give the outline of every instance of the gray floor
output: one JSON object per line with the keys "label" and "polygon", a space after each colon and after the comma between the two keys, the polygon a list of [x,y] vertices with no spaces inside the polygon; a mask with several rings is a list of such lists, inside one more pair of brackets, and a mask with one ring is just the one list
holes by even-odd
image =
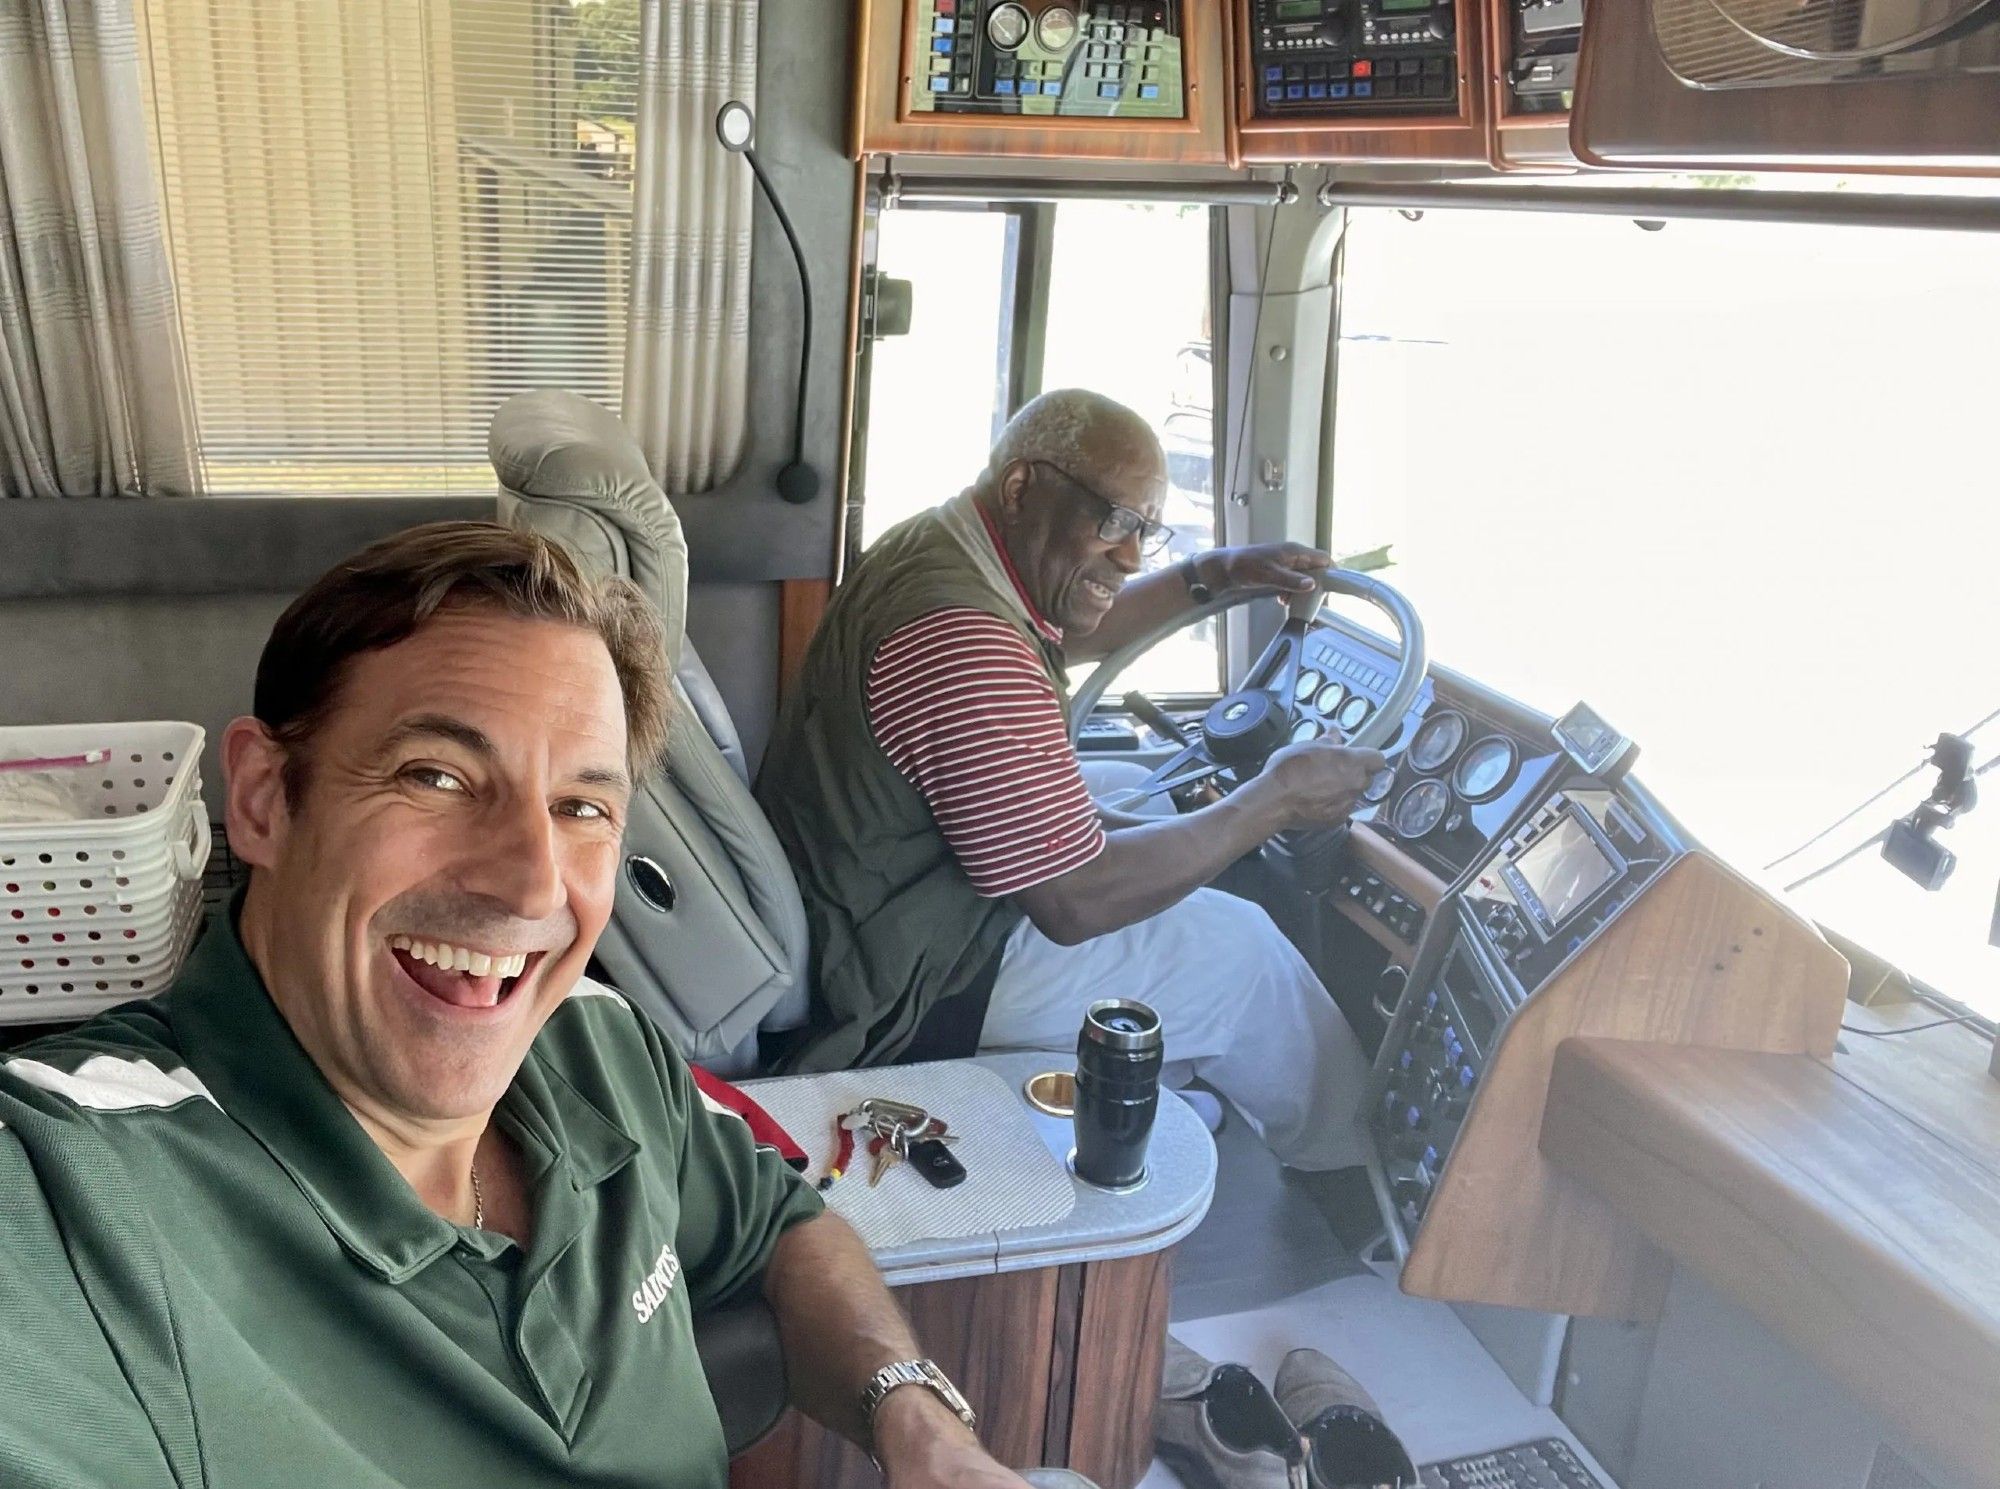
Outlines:
{"label": "gray floor", "polygon": [[1285,1173],[1244,1120],[1233,1113],[1216,1138],[1219,1159],[1216,1192],[1206,1218],[1182,1244],[1175,1260],[1172,1318],[1176,1323],[1259,1309],[1363,1270],[1359,1261],[1342,1244],[1313,1196],[1316,1185]]}
{"label": "gray floor", "polygon": [[[1233,1113],[1216,1139],[1219,1159],[1216,1193],[1208,1214],[1176,1254],[1172,1314],[1174,1336],[1212,1360],[1245,1362],[1268,1382],[1285,1351],[1304,1344],[1319,1348],[1352,1371],[1375,1397],[1418,1463],[1430,1463],[1553,1436],[1566,1440],[1608,1489],[1616,1487],[1552,1412],[1526,1400],[1450,1307],[1402,1295],[1389,1267],[1370,1268],[1344,1245],[1328,1215],[1356,1242],[1372,1221],[1368,1206],[1353,1185],[1333,1176],[1298,1176],[1283,1171],[1242,1118]],[[1180,1489],[1177,1478],[1156,1464],[1139,1489]]]}
{"label": "gray floor", "polygon": [[[1368,1270],[1259,1308],[1173,1325],[1175,1337],[1210,1360],[1242,1362],[1268,1382],[1285,1353],[1298,1346],[1316,1347],[1349,1369],[1378,1402],[1385,1418],[1420,1465],[1489,1452],[1523,1442],[1552,1437],[1564,1439],[1607,1489],[1617,1486],[1551,1410],[1528,1402],[1447,1305],[1402,1295],[1390,1277]],[[1139,1489],[1179,1489],[1179,1482],[1168,1468],[1155,1464]]]}

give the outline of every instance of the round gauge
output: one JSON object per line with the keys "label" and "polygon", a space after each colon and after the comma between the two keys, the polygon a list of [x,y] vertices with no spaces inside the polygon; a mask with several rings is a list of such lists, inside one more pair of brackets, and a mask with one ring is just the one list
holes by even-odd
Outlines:
{"label": "round gauge", "polygon": [[1322,674],[1315,670],[1309,669],[1300,674],[1295,685],[1294,696],[1296,701],[1303,704],[1312,700],[1324,681]]}
{"label": "round gauge", "polygon": [[1052,52],[1060,52],[1068,48],[1074,40],[1077,32],[1077,17],[1073,10],[1064,6],[1054,6],[1042,12],[1036,23],[1036,34],[1041,46]]}
{"label": "round gauge", "polygon": [[1010,1],[994,9],[988,17],[987,30],[989,38],[996,47],[1010,51],[1019,47],[1028,37],[1030,26],[1029,16],[1023,6]]}
{"label": "round gauge", "polygon": [[1349,697],[1336,716],[1335,721],[1344,732],[1351,734],[1367,721],[1373,711],[1373,704],[1365,697],[1358,693]]}
{"label": "round gauge", "polygon": [[1425,779],[1417,782],[1398,799],[1392,814],[1392,822],[1397,832],[1406,838],[1415,839],[1429,833],[1442,819],[1451,802],[1450,792],[1442,782],[1434,779]]}
{"label": "round gauge", "polygon": [[1320,736],[1321,727],[1315,720],[1306,719],[1296,724],[1291,732],[1290,738],[1292,743],[1306,743]]}
{"label": "round gauge", "polygon": [[1460,795],[1469,801],[1484,801],[1498,794],[1512,780],[1518,765],[1518,751],[1513,741],[1504,735],[1494,734],[1478,740],[1465,753],[1453,774],[1453,785]]}
{"label": "round gauge", "polygon": [[1363,791],[1363,800],[1372,803],[1378,803],[1386,798],[1395,786],[1396,774],[1393,767],[1385,767],[1373,775]]}
{"label": "round gauge", "polygon": [[1454,756],[1465,740],[1467,729],[1465,717],[1455,712],[1445,711],[1430,717],[1419,729],[1409,751],[1410,761],[1416,769],[1426,772],[1438,770]]}
{"label": "round gauge", "polygon": [[1329,682],[1318,696],[1315,706],[1323,714],[1330,716],[1338,709],[1345,694],[1344,686],[1337,682]]}

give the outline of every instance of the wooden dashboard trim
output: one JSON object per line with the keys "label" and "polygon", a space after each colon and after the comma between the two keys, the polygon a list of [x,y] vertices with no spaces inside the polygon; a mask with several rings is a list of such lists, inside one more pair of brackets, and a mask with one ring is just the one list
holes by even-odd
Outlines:
{"label": "wooden dashboard trim", "polygon": [[1665,1255],[1605,1199],[1552,1166],[1538,1142],[1556,1049],[1568,1038],[1586,1036],[1695,1047],[1829,1056],[1845,1004],[1848,965],[1809,924],[1721,862],[1697,850],[1669,865],[1623,913],[1514,1014],[1492,1054],[1402,1273],[1404,1290],[1429,1297],[1625,1319],[1656,1317],[1671,1268]]}
{"label": "wooden dashboard trim", "polygon": [[2000,1272],[1993,1259],[2000,1228],[2000,1127],[1982,1161],[1900,1113],[1830,1064],[1808,1056],[1711,1051],[1595,1039],[1570,1039],[1556,1051],[1541,1139],[1541,1152],[1680,1262],[1691,1267],[1847,1389],[1981,1489],[2000,1489],[2000,1393]]}
{"label": "wooden dashboard trim", "polygon": [[[1348,840],[1349,854],[1359,867],[1373,874],[1424,909],[1427,927],[1448,887],[1445,882],[1370,825],[1363,823],[1352,826]],[[1336,895],[1329,900],[1333,907],[1390,953],[1392,961],[1407,968],[1413,964],[1416,948],[1399,937],[1352,900]]]}

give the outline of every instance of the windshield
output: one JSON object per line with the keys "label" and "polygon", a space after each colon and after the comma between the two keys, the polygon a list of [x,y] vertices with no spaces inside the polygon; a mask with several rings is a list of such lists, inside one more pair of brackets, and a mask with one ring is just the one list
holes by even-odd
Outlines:
{"label": "windshield", "polygon": [[[1340,319],[1333,495],[1334,546],[1345,552],[1393,543],[1386,580],[1408,592],[1426,623],[1432,657],[1553,715],[1581,697],[1641,745],[1640,777],[1699,838],[1734,865],[1784,887],[1868,841],[1930,791],[1932,770],[1877,796],[1921,763],[1939,732],[1962,732],[2000,707],[2000,602],[1991,449],[2000,295],[1990,236],[1934,232],[1679,221],[1653,232],[1619,219],[1531,214],[1353,212],[1348,229]],[[1990,945],[2000,878],[2000,798],[1937,836],[1960,860],[1944,890],[1930,895],[1866,848],[1792,892],[1799,909],[1974,1008],[2000,1016],[2000,950]],[[1974,732],[1975,766],[2000,756],[2000,722]],[[1798,849],[1865,801],[1868,805],[1805,850]]]}

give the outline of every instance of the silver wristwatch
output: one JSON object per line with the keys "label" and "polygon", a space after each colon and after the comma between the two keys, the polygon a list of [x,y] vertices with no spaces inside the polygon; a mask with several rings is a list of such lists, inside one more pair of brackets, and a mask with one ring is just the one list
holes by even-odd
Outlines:
{"label": "silver wristwatch", "polygon": [[930,1359],[917,1359],[892,1363],[881,1368],[866,1383],[861,1394],[862,1416],[872,1436],[874,1417],[884,1399],[894,1390],[906,1386],[925,1386],[933,1392],[971,1429],[976,1430],[976,1415],[963,1396],[944,1373]]}

